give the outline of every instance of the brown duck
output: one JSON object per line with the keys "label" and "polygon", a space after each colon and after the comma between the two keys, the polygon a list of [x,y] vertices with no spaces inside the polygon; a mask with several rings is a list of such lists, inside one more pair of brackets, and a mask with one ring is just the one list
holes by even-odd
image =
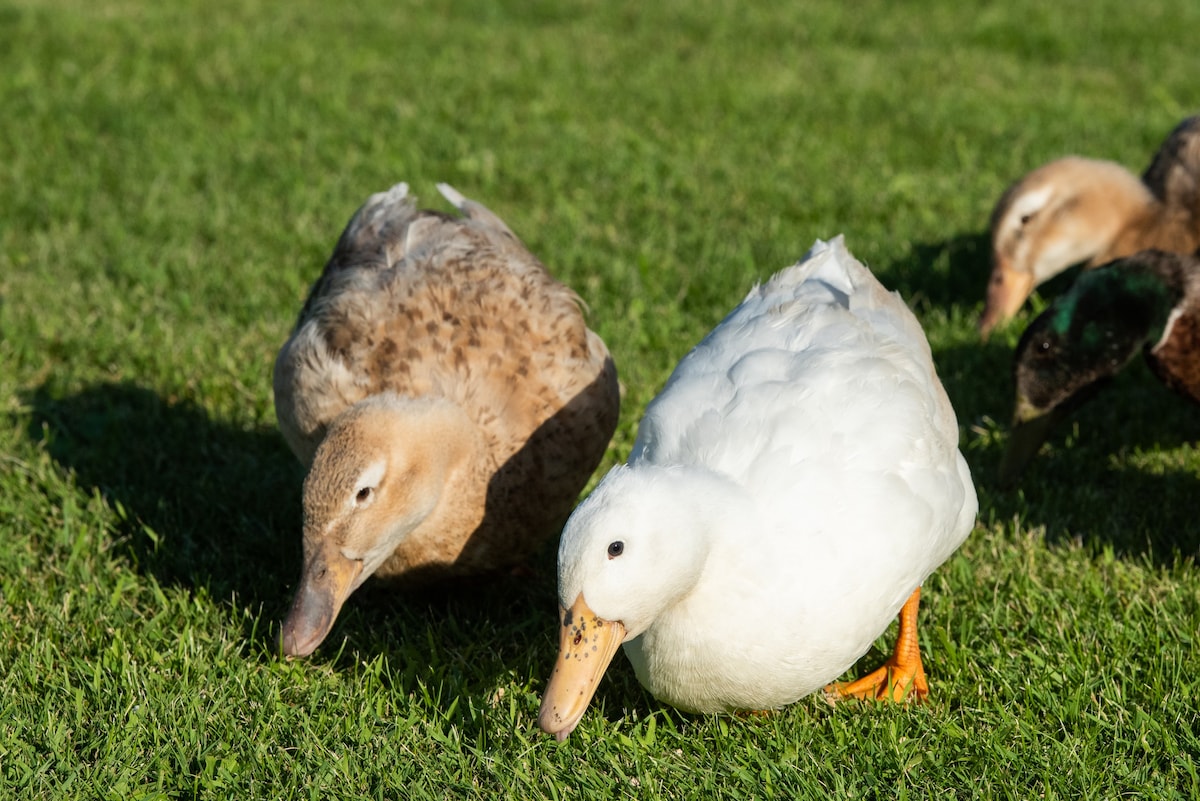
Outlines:
{"label": "brown duck", "polygon": [[349,221],[274,366],[276,416],[287,443],[309,470],[303,486],[303,573],[282,633],[287,655],[307,656],[324,640],[347,597],[371,575],[417,581],[491,573],[520,565],[548,538],[557,533],[605,451],[618,419],[617,372],[604,342],[586,326],[578,295],[554,279],[497,215],[444,184],[438,189],[464,216],[417,210],[404,183],[371,196]]}
{"label": "brown duck", "polygon": [[1140,179],[1118,163],[1070,156],[1049,163],[1027,174],[1002,195],[991,216],[993,266],[979,328],[985,338],[995,326],[1012,318],[1035,286],[1078,263],[1090,268],[1149,248],[1188,254],[1200,247],[1200,115],[1183,120],[1164,142]]}

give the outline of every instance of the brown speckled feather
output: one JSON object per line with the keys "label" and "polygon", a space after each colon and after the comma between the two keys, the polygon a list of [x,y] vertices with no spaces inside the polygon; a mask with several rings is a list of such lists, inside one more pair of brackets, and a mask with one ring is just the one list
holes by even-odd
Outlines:
{"label": "brown speckled feather", "polygon": [[1171,331],[1171,336],[1146,357],[1151,368],[1166,386],[1200,404],[1200,310],[1193,301],[1192,307],[1186,315],[1177,320]]}
{"label": "brown speckled feather", "polygon": [[1173,310],[1171,320],[1162,340],[1146,352],[1145,358],[1151,369],[1166,386],[1195,402],[1200,403],[1200,259],[1193,257],[1180,257],[1178,261],[1180,278],[1183,289],[1182,298]]}
{"label": "brown speckled feather", "polygon": [[462,218],[416,209],[403,185],[372,197],[352,218],[305,304],[294,333],[278,356],[275,371],[276,408],[281,430],[296,455],[308,465],[332,421],[362,400],[390,392],[404,398],[442,398],[460,407],[477,426],[483,446],[464,485],[455,489],[456,510],[439,532],[415,531],[375,573],[382,576],[416,572],[462,574],[496,569],[522,562],[539,543],[556,533],[603,454],[616,424],[618,411],[617,373],[603,341],[586,327],[577,295],[555,280],[496,215],[445,186],[442,191],[467,215]]}

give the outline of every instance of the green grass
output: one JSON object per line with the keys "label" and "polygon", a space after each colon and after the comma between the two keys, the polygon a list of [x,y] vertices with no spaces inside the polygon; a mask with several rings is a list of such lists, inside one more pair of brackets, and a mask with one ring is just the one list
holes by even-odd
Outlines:
{"label": "green grass", "polygon": [[[1116,159],[1139,171],[1175,121],[1196,109],[1198,5],[1175,2],[841,3],[380,2],[340,4],[120,0],[18,0],[0,5],[0,559],[0,793],[15,798],[969,798],[1026,799],[1196,798],[1200,793],[1200,574],[1197,570],[1200,415],[1137,366],[1054,436],[1016,492],[994,484],[1010,407],[1009,356],[1023,319],[983,346],[973,334],[987,272],[986,218],[999,191],[1022,172],[1068,151]],[[957,412],[981,499],[980,524],[963,549],[927,583],[921,623],[933,703],[903,710],[803,701],[774,716],[746,719],[682,715],[653,701],[618,657],[577,733],[563,746],[535,730],[536,705],[554,656],[553,550],[542,555],[536,579],[406,597],[360,591],[314,658],[290,663],[275,655],[279,625],[299,571],[300,472],[274,428],[269,369],[306,292],[350,213],[367,195],[402,179],[431,204],[439,180],[491,205],[590,306],[592,323],[613,349],[626,390],[622,421],[601,471],[627,455],[641,411],[679,358],[759,280],[797,259],[815,239],[837,234],[919,313]]]}

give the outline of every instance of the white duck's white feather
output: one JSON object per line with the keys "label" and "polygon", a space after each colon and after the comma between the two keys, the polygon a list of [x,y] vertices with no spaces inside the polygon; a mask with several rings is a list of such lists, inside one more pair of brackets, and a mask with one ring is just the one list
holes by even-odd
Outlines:
{"label": "white duck's white feather", "polygon": [[[615,468],[570,518],[560,545],[560,601],[568,607],[581,593],[599,617],[623,622],[629,634],[624,647],[642,683],[658,698],[696,712],[768,708],[792,702],[838,677],[871,646],[916,587],[961,544],[973,526],[978,504],[968,469],[959,451],[956,418],[933,367],[929,346],[918,322],[897,295],[886,291],[838,239],[816,243],[804,260],[751,291],[744,302],[682,360],[643,418],[628,466]],[[607,558],[606,548],[617,539],[625,546],[620,558]]]}

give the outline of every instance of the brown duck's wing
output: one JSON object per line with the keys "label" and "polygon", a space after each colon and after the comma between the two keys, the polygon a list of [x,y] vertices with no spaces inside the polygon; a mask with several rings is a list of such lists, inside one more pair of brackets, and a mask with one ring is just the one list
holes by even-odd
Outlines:
{"label": "brown duck's wing", "polygon": [[505,235],[515,241],[520,241],[517,237],[502,219],[482,204],[464,196],[447,183],[438,183],[437,187],[440,193],[460,211],[468,219],[497,233]]}
{"label": "brown duck's wing", "polygon": [[557,533],[604,454],[617,422],[619,399],[615,366],[603,341],[587,327],[577,295],[556,279],[510,234],[474,217],[439,252],[441,257],[429,267],[444,275],[419,297],[419,311],[396,318],[387,335],[406,356],[385,372],[391,379],[454,401],[476,422],[486,444],[491,471],[487,480],[485,517],[464,545],[450,572],[479,572],[525,560],[539,544]]}
{"label": "brown duck's wing", "polygon": [[[368,395],[389,392],[411,397],[434,395],[457,402],[484,429],[497,464],[521,448],[534,431],[611,367],[607,348],[586,326],[577,295],[554,279],[499,218],[481,206],[452,192],[450,198],[468,216],[460,218],[415,209],[402,186],[373,196],[353,217],[307,302],[293,336],[280,352],[275,371],[276,408],[282,430],[302,460],[315,448],[332,418]],[[616,400],[611,403],[612,427],[615,423]],[[608,408],[596,416],[607,421]],[[607,437],[594,458],[602,456]]]}
{"label": "brown duck's wing", "polygon": [[375,299],[381,305],[376,313],[359,315],[380,322],[375,330],[354,335],[354,341],[373,340],[368,361],[361,369],[371,375],[374,391],[393,391],[402,394],[436,394],[454,401],[479,423],[499,463],[521,447],[539,426],[592,385],[612,364],[605,344],[588,329],[576,294],[549,275],[543,266],[517,240],[466,224],[446,243],[438,247],[419,274],[395,274]]}
{"label": "brown duck's wing", "polygon": [[1146,359],[1155,375],[1168,387],[1196,403],[1200,403],[1200,258],[1192,256],[1176,256],[1174,261],[1178,266],[1178,280],[1182,283],[1183,297],[1175,307],[1165,336],[1158,344],[1146,352]]}
{"label": "brown duck's wing", "polygon": [[1166,139],[1143,174],[1141,178],[1157,199],[1169,207],[1185,210],[1195,217],[1200,218],[1200,114],[1183,120]]}
{"label": "brown duck's wing", "polygon": [[310,316],[315,305],[335,290],[330,286],[334,278],[351,269],[377,271],[390,269],[429,236],[431,230],[454,219],[440,212],[417,209],[406,183],[400,183],[383,192],[374,194],[351,216],[321,274],[312,287],[299,316],[298,325]]}

